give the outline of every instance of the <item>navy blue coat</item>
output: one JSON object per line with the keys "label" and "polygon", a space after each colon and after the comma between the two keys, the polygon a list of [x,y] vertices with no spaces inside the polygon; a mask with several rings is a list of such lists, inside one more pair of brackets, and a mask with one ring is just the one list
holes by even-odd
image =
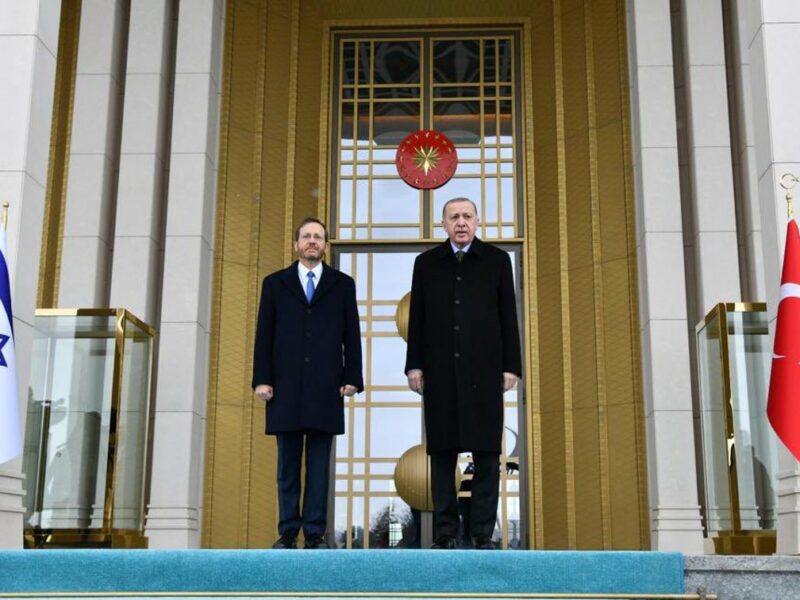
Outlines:
{"label": "navy blue coat", "polygon": [[294,262],[291,266],[266,277],[263,282],[255,339],[252,387],[263,384],[273,386],[273,398],[266,405],[266,434],[302,431],[316,431],[338,434],[344,433],[343,399],[339,393],[341,385],[350,384],[363,392],[362,363],[360,329],[354,282],[352,278],[323,264],[323,272],[311,303],[307,302],[298,274],[298,263]]}

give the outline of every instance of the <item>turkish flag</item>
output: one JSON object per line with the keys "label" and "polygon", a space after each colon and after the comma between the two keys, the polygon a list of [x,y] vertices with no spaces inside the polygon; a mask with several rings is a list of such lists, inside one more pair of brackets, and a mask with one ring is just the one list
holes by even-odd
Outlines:
{"label": "turkish flag", "polygon": [[800,460],[800,232],[795,220],[791,219],[787,227],[785,251],[776,326],[774,349],[768,398],[767,413],[770,423],[780,439],[796,459]]}

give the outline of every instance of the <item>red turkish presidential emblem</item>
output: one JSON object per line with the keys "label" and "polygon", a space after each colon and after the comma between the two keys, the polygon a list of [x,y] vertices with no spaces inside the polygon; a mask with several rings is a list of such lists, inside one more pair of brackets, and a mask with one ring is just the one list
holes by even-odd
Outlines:
{"label": "red turkish presidential emblem", "polygon": [[399,144],[396,155],[396,167],[401,178],[412,187],[419,189],[435,189],[445,184],[454,175],[458,162],[456,148],[450,139],[442,133],[433,130],[423,129],[409,135]]}

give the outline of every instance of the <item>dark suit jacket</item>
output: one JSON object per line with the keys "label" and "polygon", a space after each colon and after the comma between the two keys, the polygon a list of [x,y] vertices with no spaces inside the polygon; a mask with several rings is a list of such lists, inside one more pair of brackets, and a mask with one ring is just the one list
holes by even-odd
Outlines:
{"label": "dark suit jacket", "polygon": [[521,355],[511,263],[507,253],[475,238],[462,263],[456,259],[449,240],[419,255],[415,261],[412,284],[406,370],[422,369],[424,378],[424,408],[428,452],[445,450],[500,452],[503,426],[502,377],[503,371],[521,375]]}
{"label": "dark suit jacket", "polygon": [[267,404],[266,433],[271,434],[298,431],[320,431],[338,435],[344,431],[343,398],[338,394],[341,385],[350,384],[363,391],[360,327],[356,302],[355,285],[352,278],[325,265],[317,289],[309,305],[298,276],[298,265],[295,261],[291,266],[266,277],[263,282],[255,339],[252,385],[267,384],[273,387],[274,397]]}

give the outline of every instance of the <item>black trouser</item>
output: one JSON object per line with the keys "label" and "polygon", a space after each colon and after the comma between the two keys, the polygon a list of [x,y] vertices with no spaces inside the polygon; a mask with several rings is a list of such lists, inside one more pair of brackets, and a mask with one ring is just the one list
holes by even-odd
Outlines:
{"label": "black trouser", "polygon": [[[278,453],[277,476],[279,507],[279,534],[287,533],[296,536],[301,528],[306,536],[314,534],[322,535],[326,532],[330,462],[330,454],[333,438],[332,434],[316,432],[293,432],[276,434]],[[304,442],[305,440],[305,464],[306,468],[302,515],[299,506],[301,491],[300,476]]]}
{"label": "black trouser", "polygon": [[[475,467],[471,489],[472,494],[470,506],[470,527],[472,536],[476,539],[489,539],[493,535],[496,521],[499,487],[499,454],[491,452],[473,452],[472,457]],[[454,538],[458,535],[459,517],[455,477],[455,470],[458,456],[457,452],[445,451],[430,454],[431,472],[436,538]]]}

